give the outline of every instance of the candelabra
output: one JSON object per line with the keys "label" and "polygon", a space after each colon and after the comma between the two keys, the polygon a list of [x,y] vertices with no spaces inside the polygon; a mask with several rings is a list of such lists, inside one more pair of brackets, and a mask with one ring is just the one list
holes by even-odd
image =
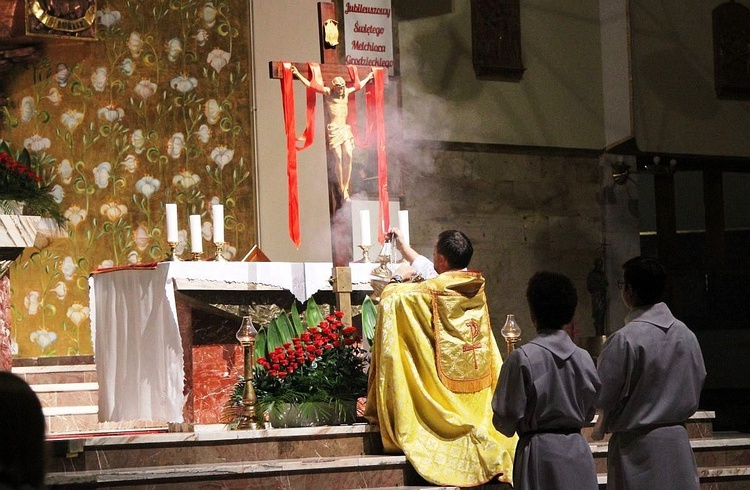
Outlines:
{"label": "candelabra", "polygon": [[167,242],[170,249],[170,251],[166,259],[166,261],[182,261],[179,257],[175,252],[175,250],[178,244],[178,242]]}
{"label": "candelabra", "polygon": [[372,246],[370,245],[358,245],[358,246],[362,251],[362,258],[358,261],[356,262],[361,263],[371,263],[371,261],[369,257],[369,251]]}
{"label": "candelabra", "polygon": [[243,411],[238,424],[238,429],[258,429],[255,404],[257,399],[253,384],[254,374],[254,345],[258,333],[254,326],[250,316],[248,315],[243,317],[242,323],[235,336],[243,348],[244,354],[244,376],[245,382],[242,400]]}
{"label": "candelabra", "polygon": [[225,247],[225,242],[214,242],[214,244],[216,249],[214,259],[216,261],[226,261],[226,260],[223,255],[224,245]]}
{"label": "candelabra", "polygon": [[515,343],[519,341],[521,336],[521,330],[516,322],[513,314],[508,314],[504,325],[501,330],[501,333],[505,340],[507,348],[508,355],[510,355],[514,349]]}

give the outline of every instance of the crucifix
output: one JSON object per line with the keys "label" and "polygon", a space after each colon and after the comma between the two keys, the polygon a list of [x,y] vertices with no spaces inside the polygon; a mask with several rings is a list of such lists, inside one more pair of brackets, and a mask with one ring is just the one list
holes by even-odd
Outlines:
{"label": "crucifix", "polygon": [[340,64],[344,57],[342,44],[338,42],[338,25],[334,3],[318,2],[321,64],[273,61],[269,65],[270,77],[282,80],[282,90],[292,91],[291,82],[295,77],[308,87],[308,126],[299,140],[294,133],[294,108],[285,97],[284,108],[287,133],[288,173],[290,197],[290,233],[295,244],[299,245],[299,223],[293,223],[295,210],[298,205],[296,193],[296,151],[306,148],[312,141],[314,133],[310,119],[310,106],[314,108],[316,101],[316,92],[323,95],[325,112],[329,193],[329,206],[331,230],[332,256],[334,267],[346,267],[352,260],[352,230],[350,188],[352,157],[354,150],[354,134],[346,121],[350,111],[350,95],[374,80],[374,104],[369,104],[371,91],[368,95],[368,107],[376,107],[379,101],[378,117],[374,125],[377,133],[379,180],[381,208],[381,221],[388,222],[387,209],[387,172],[385,162],[384,126],[382,119],[382,90],[387,78],[380,68]]}

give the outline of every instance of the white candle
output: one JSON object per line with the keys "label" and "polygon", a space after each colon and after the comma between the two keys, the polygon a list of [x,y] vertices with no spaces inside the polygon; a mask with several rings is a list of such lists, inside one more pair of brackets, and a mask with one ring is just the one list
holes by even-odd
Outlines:
{"label": "white candle", "polygon": [[191,251],[194,253],[202,253],[203,251],[202,240],[201,219],[200,215],[190,215],[189,219],[191,239]]}
{"label": "white candle", "polygon": [[213,239],[214,243],[224,243],[224,210],[223,205],[217,204],[212,206],[213,232]]}
{"label": "white candle", "polygon": [[178,229],[177,206],[175,203],[166,203],[166,216],[167,238],[167,243],[178,243]]}
{"label": "white candle", "polygon": [[405,244],[410,244],[409,225],[408,210],[401,210],[398,212],[399,228],[402,233]]}
{"label": "white candle", "polygon": [[361,234],[360,245],[365,246],[371,246],[371,227],[369,210],[360,210],[360,220]]}

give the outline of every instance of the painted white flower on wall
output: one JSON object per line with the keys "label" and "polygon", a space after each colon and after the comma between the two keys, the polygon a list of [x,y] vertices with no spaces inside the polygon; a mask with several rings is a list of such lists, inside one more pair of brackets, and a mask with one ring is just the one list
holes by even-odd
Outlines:
{"label": "painted white flower on wall", "polygon": [[61,203],[63,199],[65,194],[63,189],[61,185],[57,184],[50,190],[49,194],[52,195],[53,199],[57,204]]}
{"label": "painted white flower on wall", "polygon": [[212,125],[217,123],[221,116],[221,111],[220,107],[218,103],[215,99],[209,99],[206,103],[204,109],[204,113],[207,119],[208,123]]}
{"label": "painted white flower on wall", "polygon": [[73,204],[64,213],[65,218],[72,224],[75,229],[78,225],[86,219],[87,215],[87,210],[81,208],[77,205]]}
{"label": "painted white flower on wall", "polygon": [[67,86],[71,73],[69,69],[65,63],[59,63],[57,66],[57,72],[55,76],[57,84],[60,88],[64,88]]}
{"label": "painted white flower on wall", "polygon": [[26,148],[30,151],[36,152],[40,152],[46,150],[51,146],[51,142],[49,139],[38,134],[35,134],[30,137],[25,139],[23,145]]}
{"label": "painted white flower on wall", "polygon": [[69,184],[72,180],[73,167],[68,159],[64,159],[58,164],[57,171],[59,176],[63,184]]}
{"label": "painted white flower on wall", "polygon": [[199,29],[194,37],[198,46],[202,46],[201,47],[205,45],[209,38],[208,32],[204,29]]}
{"label": "painted white flower on wall", "polygon": [[173,159],[177,159],[180,157],[185,146],[185,137],[183,133],[179,132],[173,134],[168,143],[167,152],[169,156]]}
{"label": "painted white flower on wall", "polygon": [[119,11],[113,10],[108,7],[103,8],[103,9],[96,12],[97,18],[99,19],[99,23],[107,28],[109,28],[121,21],[121,15]]}
{"label": "painted white flower on wall", "polygon": [[204,221],[202,224],[202,229],[201,227],[202,233],[201,232],[203,239],[210,242],[213,238],[213,227],[212,222],[208,221]]}
{"label": "painted white flower on wall", "polygon": [[97,112],[98,117],[101,119],[111,123],[119,120],[123,118],[125,114],[123,109],[114,105],[115,104],[111,104],[100,108]]}
{"label": "painted white flower on wall", "polygon": [[67,286],[64,282],[60,281],[59,281],[51,291],[56,295],[59,300],[63,300],[66,297],[67,293]]}
{"label": "painted white flower on wall", "polygon": [[182,229],[178,231],[178,243],[175,249],[175,254],[180,255],[186,250],[188,243],[188,234],[187,230]]}
{"label": "painted white flower on wall", "polygon": [[110,221],[114,222],[124,217],[128,213],[128,209],[126,205],[119,203],[115,201],[110,201],[103,204],[100,208],[100,213]]}
{"label": "painted white flower on wall", "polygon": [[167,43],[166,50],[168,59],[173,62],[176,62],[183,50],[181,40],[177,38],[171,38]]}
{"label": "painted white flower on wall", "polygon": [[204,6],[202,10],[202,16],[205,23],[207,27],[213,27],[215,24],[217,12],[212,2],[207,2]]}
{"label": "painted white flower on wall", "polygon": [[110,259],[105,259],[99,264],[98,268],[102,269],[114,267],[114,261]]}
{"label": "painted white flower on wall", "polygon": [[128,57],[123,60],[120,65],[120,69],[122,73],[126,76],[130,76],[134,73],[135,69],[135,64],[132,59]]}
{"label": "painted white flower on wall", "polygon": [[159,180],[147,174],[137,181],[135,185],[137,191],[141,193],[148,199],[159,189],[161,184]]}
{"label": "painted white flower on wall", "polygon": [[229,261],[233,260],[237,253],[237,251],[236,247],[226,244],[225,244],[221,255],[227,260]]}
{"label": "painted white flower on wall", "polygon": [[60,92],[57,87],[51,87],[48,92],[48,94],[44,97],[48,100],[55,106],[58,106],[62,100],[62,96]]}
{"label": "painted white flower on wall", "polygon": [[20,108],[20,115],[22,122],[28,122],[32,120],[34,116],[35,105],[34,98],[30,96],[24,96],[21,101]]}
{"label": "painted white flower on wall", "polygon": [[156,93],[157,88],[157,84],[153,82],[149,79],[143,79],[139,82],[138,82],[134,88],[134,92],[145,101],[146,100]]}
{"label": "painted white flower on wall", "polygon": [[92,85],[95,90],[99,92],[103,92],[106,87],[108,76],[108,71],[106,67],[97,67],[94,72],[91,76]]}
{"label": "painted white flower on wall", "polygon": [[143,152],[146,141],[142,129],[137,129],[132,132],[131,138],[131,143],[134,149],[137,154],[141,154]]}
{"label": "painted white flower on wall", "polygon": [[38,313],[40,305],[40,300],[41,296],[40,292],[36,290],[33,290],[28,292],[24,298],[24,305],[29,315],[35,315]]}
{"label": "painted white flower on wall", "polygon": [[130,50],[131,54],[134,58],[138,58],[142,51],[144,44],[140,33],[136,31],[132,31],[127,42],[128,49]]}
{"label": "painted white flower on wall", "polygon": [[193,77],[189,77],[187,74],[183,74],[171,79],[170,86],[174,89],[182,93],[186,93],[192,90],[197,87],[198,83],[197,79]]}
{"label": "painted white flower on wall", "polygon": [[228,64],[230,60],[231,54],[217,47],[210,52],[207,57],[207,61],[214,69],[218,73]]}
{"label": "painted white flower on wall", "polygon": [[60,118],[61,122],[66,129],[70,132],[72,132],[82,123],[84,118],[84,114],[78,111],[73,109],[69,109],[62,114]]}
{"label": "painted white flower on wall", "polygon": [[133,265],[138,264],[140,261],[140,257],[137,251],[130,251],[127,256],[127,260],[128,264]]}
{"label": "painted white flower on wall", "polygon": [[79,303],[74,303],[67,309],[66,316],[78,327],[80,327],[81,323],[85,320],[89,318],[90,314],[90,308]]}
{"label": "painted white flower on wall", "polygon": [[186,190],[196,185],[200,182],[200,177],[196,174],[193,173],[188,170],[183,170],[173,178],[173,184],[174,184]]}
{"label": "painted white flower on wall", "polygon": [[57,339],[57,334],[53,332],[42,329],[35,331],[30,333],[30,338],[31,342],[38,344],[43,350],[53,344]]}
{"label": "painted white flower on wall", "polygon": [[130,174],[134,173],[138,166],[138,160],[135,155],[130,154],[125,157],[121,164]]}
{"label": "painted white flower on wall", "polygon": [[77,269],[77,267],[71,256],[66,256],[63,261],[61,268],[62,271],[66,280],[71,280]]}
{"label": "painted white flower on wall", "polygon": [[234,150],[228,148],[222,145],[220,145],[212,150],[211,157],[215,164],[221,168],[221,169],[232,160],[234,154]]}
{"label": "painted white flower on wall", "polygon": [[211,129],[206,124],[202,124],[199,128],[196,134],[201,142],[203,143],[207,143],[210,139],[210,137],[212,133]]}
{"label": "painted white flower on wall", "polygon": [[112,168],[111,163],[106,161],[99,164],[93,171],[94,179],[96,184],[100,189],[104,189],[108,186]]}
{"label": "painted white flower on wall", "polygon": [[151,241],[151,238],[147,229],[142,223],[135,231],[133,235],[133,239],[136,246],[140,251],[144,251],[148,246]]}

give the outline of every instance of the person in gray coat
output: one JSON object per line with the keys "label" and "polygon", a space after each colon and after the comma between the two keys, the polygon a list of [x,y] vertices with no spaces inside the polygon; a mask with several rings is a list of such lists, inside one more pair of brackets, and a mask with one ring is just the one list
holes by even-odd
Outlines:
{"label": "person in gray coat", "polygon": [[494,427],[509,438],[516,431],[519,436],[514,458],[513,481],[514,489],[598,490],[597,475],[590,447],[579,430],[592,419],[595,413],[594,402],[600,383],[594,363],[589,353],[575,345],[563,328],[572,321],[577,305],[577,293],[569,277],[551,272],[537,272],[529,281],[526,293],[532,320],[538,333],[533,339],[510,354],[502,366],[492,403]]}
{"label": "person in gray coat", "polygon": [[612,433],[608,448],[607,489],[622,489],[669,488],[685,490],[699,488],[699,479],[695,460],[684,423],[697,409],[706,372],[701,350],[695,335],[680,321],[676,319],[665,303],[660,302],[666,279],[666,270],[655,258],[634,257],[623,264],[622,299],[631,310],[626,317],[626,325],[608,338],[598,359],[598,371],[603,385],[596,403],[599,415],[592,438],[601,439],[604,433]]}

